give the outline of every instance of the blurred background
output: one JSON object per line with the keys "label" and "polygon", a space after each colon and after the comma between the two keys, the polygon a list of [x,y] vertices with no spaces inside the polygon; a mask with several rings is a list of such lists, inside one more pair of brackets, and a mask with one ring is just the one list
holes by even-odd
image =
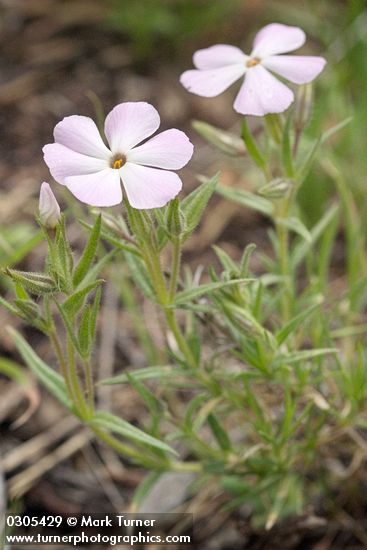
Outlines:
{"label": "blurred background", "polygon": [[[197,136],[191,125],[192,119],[200,119],[225,129],[239,129],[239,118],[233,110],[234,87],[217,98],[205,99],[190,94],[179,85],[179,74],[192,66],[192,54],[196,49],[218,43],[230,43],[250,51],[253,37],[261,26],[274,21],[303,27],[308,37],[303,53],[326,56],[328,67],[315,84],[315,101],[307,131],[310,139],[352,114],[353,121],[332,140],[331,149],[362,211],[366,207],[365,177],[367,166],[366,142],[367,112],[367,9],[365,0],[256,0],[0,0],[0,267],[15,265],[31,270],[42,269],[45,252],[34,218],[41,181],[52,181],[42,158],[41,146],[52,141],[53,126],[66,115],[79,114],[95,117],[102,105],[106,113],[118,102],[146,100],[157,108],[161,116],[163,129],[173,126],[185,130],[196,145],[194,159],[182,174],[186,191],[197,185],[196,174],[213,175],[220,167],[223,184],[251,188],[243,160],[225,158]],[[91,444],[91,435],[61,411],[51,398],[43,394],[19,366],[13,345],[4,327],[17,322],[0,310],[0,469],[6,478],[12,507],[54,513],[81,511],[86,504],[105,509],[126,507],[143,473],[120,462],[107,450]],[[200,229],[187,245],[186,258],[194,267],[211,259],[210,244],[218,243],[236,258],[246,243],[254,242],[267,252],[267,220],[216,197],[212,203]],[[145,360],[141,350],[136,349],[124,312],[119,309],[119,294],[114,284],[107,284],[104,307],[100,324],[100,362],[107,373],[126,365],[142,366]],[[325,209],[334,193],[334,184],[327,169],[327,154],[325,150],[325,157],[303,187],[301,201],[305,223],[313,224]],[[127,390],[120,395],[102,394],[107,404],[112,398],[123,407],[124,415],[130,419],[138,418],[140,413],[136,397]],[[39,335],[29,330],[27,337],[45,360],[52,361],[52,353]],[[83,237],[77,222],[70,222],[70,235],[76,251]],[[71,205],[70,197],[61,186],[54,184],[52,188],[65,209]],[[7,281],[0,277],[1,294],[8,295]],[[335,259],[335,270],[343,259],[342,252]],[[153,505],[160,501],[167,490],[163,488]],[[146,318],[153,314],[148,305],[144,305]],[[222,522],[227,528],[231,520],[224,516]],[[82,206],[74,205],[76,215],[80,214]],[[159,347],[161,334],[154,336]]]}

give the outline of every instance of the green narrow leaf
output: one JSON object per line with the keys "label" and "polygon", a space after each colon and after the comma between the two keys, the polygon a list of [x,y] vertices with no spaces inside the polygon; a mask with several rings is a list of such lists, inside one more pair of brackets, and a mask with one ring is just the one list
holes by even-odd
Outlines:
{"label": "green narrow leaf", "polygon": [[93,426],[104,429],[122,436],[139,444],[148,445],[161,450],[175,454],[177,454],[176,451],[165,443],[155,438],[132,425],[128,422],[110,413],[104,412],[97,412],[93,418],[88,422]]}
{"label": "green narrow leaf", "polygon": [[208,415],[207,420],[211,430],[220,447],[224,451],[230,451],[232,447],[230,440],[225,429],[221,425],[215,415],[212,413]]}
{"label": "green narrow leaf", "polygon": [[224,270],[226,270],[229,272],[238,273],[238,268],[236,264],[232,259],[224,250],[219,247],[215,245],[212,246],[212,247],[220,262]]}
{"label": "green narrow leaf", "polygon": [[71,320],[64,310],[61,304],[59,304],[55,299],[55,303],[59,312],[66,330],[69,337],[75,349],[79,354],[79,355],[83,355],[82,354],[77,336],[75,335]]}
{"label": "green narrow leaf", "polygon": [[291,334],[296,330],[301,323],[302,323],[309,317],[319,308],[321,304],[315,304],[301,312],[290,320],[276,335],[276,340],[280,346],[287,338]]}
{"label": "green narrow leaf", "polygon": [[96,292],[94,301],[93,305],[91,309],[91,313],[89,323],[89,338],[90,346],[92,346],[95,340],[96,335],[97,323],[97,319],[99,311],[101,299],[102,290],[101,287],[98,287]]}
{"label": "green narrow leaf", "polygon": [[78,340],[82,356],[84,357],[88,357],[90,350],[91,345],[90,336],[90,327],[91,309],[88,303],[84,309],[83,314],[80,321],[78,333]]}
{"label": "green narrow leaf", "polygon": [[202,296],[221,289],[238,284],[248,284],[255,281],[256,279],[244,278],[242,279],[236,279],[228,281],[223,281],[205,284],[198,287],[186,290],[181,292],[177,294],[173,306],[174,307],[178,305],[183,304]]}
{"label": "green narrow leaf", "polygon": [[246,147],[246,150],[253,160],[262,170],[266,171],[267,166],[266,159],[260,151],[254,139],[248,126],[246,117],[243,117],[242,122],[241,131],[241,135]]}
{"label": "green narrow leaf", "polygon": [[75,269],[73,276],[73,283],[76,288],[81,282],[87,274],[93,262],[97,249],[99,241],[101,229],[101,214],[96,219],[94,226],[90,234],[88,241],[81,257],[78,264]]}
{"label": "green narrow leaf", "polygon": [[[133,373],[134,379],[137,380],[162,379],[171,378],[177,378],[177,376],[186,375],[187,377],[187,371],[180,370],[178,367],[166,366],[156,366],[135,370]],[[129,381],[128,375],[126,373],[122,373],[111,378],[105,379],[100,382],[101,385],[107,385],[124,384]]]}
{"label": "green narrow leaf", "polygon": [[45,363],[42,360],[33,350],[18,331],[8,326],[8,330],[14,340],[16,346],[23,359],[27,365],[45,387],[53,396],[57,398],[60,403],[71,411],[72,407],[70,401],[67,395],[67,391],[65,382],[62,377]]}
{"label": "green narrow leaf", "polygon": [[311,229],[310,234],[311,238],[310,241],[304,241],[296,245],[291,259],[292,267],[294,269],[299,265],[318,240],[330,223],[332,223],[335,217],[338,216],[339,209],[339,205],[334,205],[327,209],[327,210],[318,223]]}
{"label": "green narrow leaf", "polygon": [[130,383],[138,394],[139,394],[147,406],[152,416],[156,417],[160,407],[159,401],[149,389],[137,378],[131,373],[130,374],[127,370],[126,375]]}
{"label": "green narrow leaf", "polygon": [[202,393],[193,397],[187,406],[185,414],[184,424],[189,431],[192,431],[193,427],[193,417],[197,410],[203,403],[207,401],[208,398],[206,393]]}
{"label": "green narrow leaf", "polygon": [[322,142],[322,138],[320,137],[316,139],[307,156],[297,173],[297,178],[300,184],[304,182],[310,171],[314,160]]}
{"label": "green narrow leaf", "polygon": [[277,223],[285,226],[289,229],[301,236],[303,239],[309,243],[312,241],[312,237],[310,233],[303,223],[301,222],[299,218],[293,217],[289,217],[287,218],[283,218],[277,219]]}
{"label": "green narrow leaf", "polygon": [[338,348],[324,348],[322,349],[304,350],[302,351],[290,353],[286,355],[281,355],[276,358],[274,362],[275,365],[282,364],[293,364],[312,359],[322,356],[326,355],[335,354],[339,352]]}
{"label": "green narrow leaf", "polygon": [[0,356],[0,373],[15,381],[20,385],[26,385],[28,381],[27,374],[23,368],[16,362],[6,358]]}
{"label": "green narrow leaf", "polygon": [[252,210],[257,211],[267,216],[272,216],[274,211],[274,207],[272,203],[268,200],[253,193],[246,191],[242,190],[234,189],[220,185],[218,185],[216,189],[217,193],[225,198]]}
{"label": "green narrow leaf", "polygon": [[16,309],[13,305],[0,296],[0,305],[10,313],[15,316],[23,318],[23,314]]}
{"label": "green narrow leaf", "polygon": [[185,240],[190,236],[199,223],[206,206],[213,194],[218,183],[219,175],[218,173],[214,177],[202,184],[185,198],[181,203],[181,208],[186,225],[186,228],[182,235],[182,239]]}
{"label": "green narrow leaf", "polygon": [[[122,235],[121,238],[123,240],[119,240],[116,236],[114,236],[106,230],[101,229],[100,238],[106,241],[113,246],[118,249],[124,251],[129,252],[136,255],[140,257],[141,255],[137,248],[132,244],[130,244],[123,242],[124,237]],[[89,230],[93,230],[93,225],[87,223],[83,220],[79,220],[80,224],[84,227]],[[117,251],[113,250],[109,254],[115,253]]]}
{"label": "green narrow leaf", "polygon": [[89,284],[78,291],[69,296],[64,302],[62,306],[64,311],[68,316],[72,317],[76,315],[80,310],[82,308],[86,298],[87,298],[88,294],[94,290],[99,286],[105,282],[101,279]]}
{"label": "green narrow leaf", "polygon": [[103,256],[98,262],[93,265],[86,275],[83,280],[84,285],[94,282],[106,265],[108,265],[112,259],[115,255],[118,250],[114,249],[109,252],[103,255]]}
{"label": "green narrow leaf", "polygon": [[29,295],[24,288],[19,282],[16,282],[14,286],[15,286],[15,293],[18,299],[25,300],[30,300],[30,296]]}
{"label": "green narrow leaf", "polygon": [[353,120],[354,116],[349,116],[339,123],[335,125],[323,133],[321,139],[321,143],[325,143],[328,139],[338,132],[346,126]]}
{"label": "green narrow leaf", "polygon": [[140,289],[145,296],[149,299],[154,302],[156,301],[156,297],[151,282],[144,264],[141,259],[129,253],[126,253],[125,256],[130,271],[131,277],[134,282]]}
{"label": "green narrow leaf", "polygon": [[151,472],[145,476],[136,489],[132,499],[132,508],[131,512],[138,511],[144,502],[145,499],[153,488],[154,486],[160,478],[163,472]]}
{"label": "green narrow leaf", "polygon": [[248,276],[249,268],[249,264],[251,257],[252,253],[256,250],[256,245],[252,243],[251,243],[245,247],[241,260],[240,265],[240,276],[242,277],[246,277]]}

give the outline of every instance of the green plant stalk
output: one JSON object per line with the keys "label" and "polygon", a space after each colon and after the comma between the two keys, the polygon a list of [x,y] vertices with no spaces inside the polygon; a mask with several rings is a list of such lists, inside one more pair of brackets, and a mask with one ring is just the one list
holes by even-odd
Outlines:
{"label": "green plant stalk", "polygon": [[76,404],[76,399],[67,366],[58,336],[53,327],[49,333],[49,337],[52,344],[59,363],[61,373],[65,381],[69,396],[72,402]]}
{"label": "green plant stalk", "polygon": [[172,263],[170,281],[169,296],[170,302],[173,302],[176,294],[178,279],[180,269],[181,253],[181,243],[179,238],[175,238],[173,243],[172,258]]}
{"label": "green plant stalk", "polygon": [[159,305],[161,306],[165,315],[166,321],[173,334],[179,349],[191,368],[198,368],[195,359],[179,327],[176,319],[174,310],[169,307],[173,302],[176,290],[179,267],[179,262],[181,254],[181,244],[179,240],[173,255],[173,275],[170,287],[175,289],[173,297],[167,289],[166,283],[160,263],[159,253],[154,242],[147,242],[152,240],[151,235],[147,235],[140,213],[127,204],[126,205],[127,211],[131,227],[137,234],[141,250],[142,256],[154,287]]}
{"label": "green plant stalk", "polygon": [[167,290],[165,279],[161,267],[159,255],[155,247],[154,247],[145,241],[142,244],[142,252],[143,258],[146,264],[147,269],[152,279],[153,284],[159,304],[164,308],[169,304],[169,296]]}
{"label": "green plant stalk", "polygon": [[[150,249],[149,252],[151,262],[146,264],[149,272],[149,265],[151,265],[152,270],[151,274],[153,281],[158,281],[158,287],[155,287],[158,298],[161,297],[160,304],[164,312],[167,323],[173,334],[179,349],[187,361],[191,368],[196,368],[197,364],[177,322],[174,310],[168,307],[174,300],[175,294],[171,297],[167,291],[162,270],[161,269],[158,253]],[[177,280],[177,276],[179,267],[178,261],[181,255],[180,246],[175,256],[177,260],[174,268],[177,274],[173,274]],[[145,253],[143,251],[143,257],[145,257]]]}
{"label": "green plant stalk", "polygon": [[77,367],[75,359],[75,353],[73,345],[71,340],[69,336],[67,338],[68,369],[70,374],[70,378],[75,398],[75,403],[80,414],[83,420],[89,419],[91,412],[86,402],[81,389],[79,380],[77,372]]}
{"label": "green plant stalk", "polygon": [[86,389],[87,393],[87,400],[89,408],[92,414],[94,411],[94,388],[92,370],[90,359],[89,357],[85,359],[84,358],[83,364],[85,376]]}
{"label": "green plant stalk", "polygon": [[[290,275],[289,271],[290,267],[289,256],[289,232],[286,226],[280,221],[275,220],[278,243],[278,256],[280,271],[281,274],[284,278],[284,282],[285,290],[282,294],[282,310],[283,322],[287,322],[290,318],[291,314],[292,293],[292,285],[290,279]],[[285,215],[280,218],[280,220],[284,219],[287,216]]]}

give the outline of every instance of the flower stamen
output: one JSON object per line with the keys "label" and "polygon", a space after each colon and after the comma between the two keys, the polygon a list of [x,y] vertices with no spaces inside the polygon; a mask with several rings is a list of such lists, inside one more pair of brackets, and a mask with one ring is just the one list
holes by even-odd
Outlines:
{"label": "flower stamen", "polygon": [[125,164],[127,160],[125,156],[125,155],[120,154],[116,154],[111,160],[110,164],[111,168],[116,169],[120,169]]}
{"label": "flower stamen", "polygon": [[257,58],[251,58],[253,59],[249,59],[246,63],[246,67],[250,68],[255,66],[259,64],[261,60]]}

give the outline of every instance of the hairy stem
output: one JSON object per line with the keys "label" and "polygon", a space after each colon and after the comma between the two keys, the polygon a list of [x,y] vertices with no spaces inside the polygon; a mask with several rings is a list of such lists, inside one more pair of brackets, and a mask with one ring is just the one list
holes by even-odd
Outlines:
{"label": "hairy stem", "polygon": [[90,417],[90,411],[85,400],[80,384],[77,372],[77,367],[75,359],[75,353],[73,345],[70,338],[68,336],[67,341],[68,365],[69,369],[70,377],[74,395],[75,395],[76,405],[83,419]]}
{"label": "hairy stem", "polygon": [[177,285],[180,267],[181,253],[181,243],[179,238],[176,238],[173,244],[172,261],[171,273],[169,293],[170,302],[173,302],[176,294]]}
{"label": "hairy stem", "polygon": [[84,370],[85,374],[85,379],[88,405],[91,412],[93,413],[94,409],[94,388],[92,370],[90,359],[91,358],[88,358],[83,361]]}
{"label": "hairy stem", "polygon": [[49,334],[49,336],[59,363],[61,373],[65,381],[68,392],[72,402],[76,403],[76,399],[66,363],[61,345],[58,337],[56,332],[53,327]]}

